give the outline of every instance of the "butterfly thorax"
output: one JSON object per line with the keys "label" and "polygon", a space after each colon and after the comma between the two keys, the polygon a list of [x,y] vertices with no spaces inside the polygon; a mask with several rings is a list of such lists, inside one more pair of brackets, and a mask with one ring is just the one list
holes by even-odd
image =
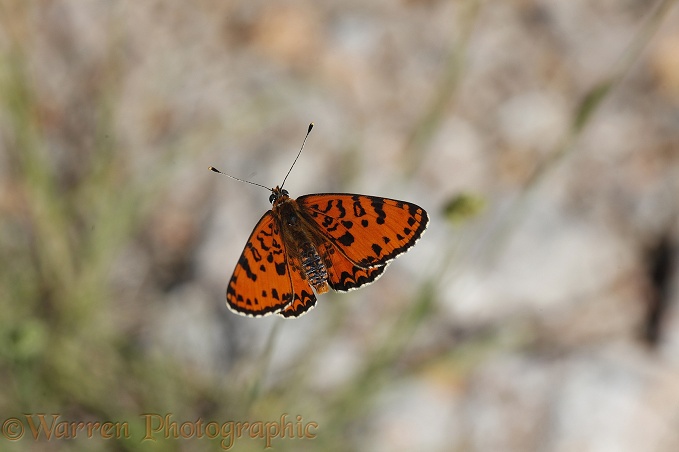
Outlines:
{"label": "butterfly thorax", "polygon": [[272,213],[278,222],[287,255],[287,260],[292,266],[296,262],[301,263],[301,268],[294,268],[314,289],[316,293],[320,294],[328,292],[329,286],[327,282],[328,276],[327,267],[318,251],[319,239],[309,227],[297,202],[289,197],[288,192],[277,187],[272,190],[271,200],[273,204]]}

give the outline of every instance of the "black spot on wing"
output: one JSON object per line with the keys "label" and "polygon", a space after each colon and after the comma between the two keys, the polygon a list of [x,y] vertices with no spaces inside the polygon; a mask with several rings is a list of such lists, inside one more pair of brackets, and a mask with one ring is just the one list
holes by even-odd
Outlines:
{"label": "black spot on wing", "polygon": [[379,198],[374,198],[371,200],[371,204],[374,210],[377,215],[376,222],[381,225],[385,223],[386,214],[382,208],[383,204],[384,203],[380,202]]}
{"label": "black spot on wing", "polygon": [[357,217],[361,217],[363,216],[367,213],[361,204],[360,199],[358,196],[353,196],[352,199],[354,200],[353,207],[354,215]]}
{"label": "black spot on wing", "polygon": [[340,219],[345,217],[346,215],[346,210],[343,206],[342,200],[340,199],[341,200],[337,200],[336,206],[339,211],[339,214],[337,218],[339,218]]}
{"label": "black spot on wing", "polygon": [[260,250],[252,246],[249,248],[256,263],[262,260],[262,257],[259,251]]}
{"label": "black spot on wing", "polygon": [[316,204],[313,206],[311,207],[315,208],[320,211],[327,214],[327,212],[331,210],[332,208],[333,200],[329,200],[327,203],[325,208],[320,208],[320,205]]}
{"label": "black spot on wing", "polygon": [[253,273],[250,267],[249,261],[245,255],[246,254],[242,254],[238,262],[241,268],[245,271],[246,275],[250,280],[255,281],[257,280],[257,274]]}
{"label": "black spot on wing", "polygon": [[338,238],[338,240],[341,244],[345,246],[349,246],[353,243],[355,239],[354,236],[347,231],[345,234]]}

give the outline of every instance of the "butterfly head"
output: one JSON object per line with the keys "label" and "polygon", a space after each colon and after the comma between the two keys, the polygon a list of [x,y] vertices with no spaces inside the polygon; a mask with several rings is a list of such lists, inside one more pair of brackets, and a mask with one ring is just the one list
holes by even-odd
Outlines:
{"label": "butterfly head", "polygon": [[278,186],[272,189],[271,190],[271,194],[269,198],[270,203],[274,205],[285,200],[289,198],[289,194],[287,190],[281,188],[281,187]]}

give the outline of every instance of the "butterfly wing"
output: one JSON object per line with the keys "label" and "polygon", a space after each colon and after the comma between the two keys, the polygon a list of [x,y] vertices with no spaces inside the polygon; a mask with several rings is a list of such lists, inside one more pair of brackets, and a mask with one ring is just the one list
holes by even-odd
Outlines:
{"label": "butterfly wing", "polygon": [[363,277],[370,280],[363,283],[373,282],[380,274],[373,267],[383,266],[412,247],[421,236],[428,223],[428,216],[425,210],[414,204],[387,198],[353,194],[314,194],[298,197],[297,201],[308,220],[312,221],[329,241],[356,267],[368,270]]}
{"label": "butterfly wing", "polygon": [[269,210],[259,221],[252,232],[240,257],[226,291],[227,306],[238,314],[257,317],[280,311],[293,301],[292,283],[284,244],[281,238],[280,228],[272,214]]}
{"label": "butterfly wing", "polygon": [[319,252],[325,259],[328,275],[328,282],[331,288],[337,291],[344,292],[372,283],[381,275],[386,268],[386,265],[369,268],[364,268],[357,266],[351,261],[330,242],[328,241],[320,247]]}
{"label": "butterfly wing", "polygon": [[308,281],[302,278],[301,274],[298,269],[293,267],[289,268],[292,284],[294,296],[293,302],[289,304],[281,311],[277,313],[285,318],[298,317],[304,314],[315,306],[317,299]]}

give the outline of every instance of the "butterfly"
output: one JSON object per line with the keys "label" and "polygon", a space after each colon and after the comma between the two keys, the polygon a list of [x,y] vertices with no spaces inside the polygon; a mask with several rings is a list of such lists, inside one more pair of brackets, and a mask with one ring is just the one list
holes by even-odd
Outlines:
{"label": "butterfly", "polygon": [[[238,261],[226,291],[227,306],[238,314],[254,317],[276,314],[288,318],[301,316],[316,305],[317,296],[332,290],[344,292],[372,283],[382,275],[389,262],[412,247],[422,235],[428,224],[428,216],[425,210],[413,203],[380,197],[357,194],[335,193],[308,194],[292,199],[283,187],[291,168],[280,186],[270,189],[262,185],[236,178],[211,167],[213,171],[241,181],[261,186],[272,192],[269,199],[273,207],[263,215],[252,232]],[[313,127],[312,122],[293,166],[297,160]]]}

